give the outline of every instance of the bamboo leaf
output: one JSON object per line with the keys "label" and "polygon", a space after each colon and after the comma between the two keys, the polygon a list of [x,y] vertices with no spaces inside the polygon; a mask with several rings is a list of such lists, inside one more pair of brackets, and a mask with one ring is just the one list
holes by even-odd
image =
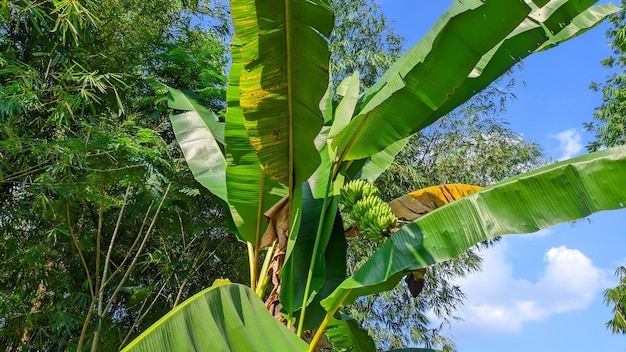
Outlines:
{"label": "bamboo leaf", "polygon": [[333,25],[332,14],[326,2],[321,0],[271,0],[265,1],[233,0],[231,6],[235,36],[242,43],[241,58],[245,69],[241,71],[240,83],[241,103],[246,128],[252,145],[257,153],[266,173],[274,180],[279,181],[291,189],[305,181],[316,169],[320,161],[314,141],[324,122],[318,106],[328,83],[328,60],[329,54],[327,40]]}
{"label": "bamboo leaf", "polygon": [[350,303],[360,296],[391,289],[406,274],[429,265],[454,258],[478,242],[501,235],[529,233],[561,223],[581,218],[602,210],[624,209],[626,202],[626,188],[622,186],[626,177],[626,147],[618,147],[553,164],[507,180],[437,209],[404,226],[386,242],[379,249],[364,265],[333,292],[322,304],[327,310]]}
{"label": "bamboo leaf", "polygon": [[131,352],[148,351],[276,351],[282,350],[297,351],[306,351],[308,345],[271,316],[267,311],[263,303],[253,291],[244,285],[226,283],[208,288],[188,299],[168,313],[122,350]]}
{"label": "bamboo leaf", "polygon": [[226,188],[226,162],[221,148],[224,142],[224,126],[218,122],[217,117],[200,103],[200,98],[190,91],[184,91],[168,88],[168,104],[171,109],[186,111],[185,112],[171,115],[170,117],[175,135],[195,179],[214,194],[223,200],[227,201]]}

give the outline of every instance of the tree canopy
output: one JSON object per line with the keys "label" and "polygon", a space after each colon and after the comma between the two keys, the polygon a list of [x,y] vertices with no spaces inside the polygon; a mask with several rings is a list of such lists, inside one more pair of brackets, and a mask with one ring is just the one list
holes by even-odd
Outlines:
{"label": "tree canopy", "polygon": [[[221,208],[215,198],[193,180],[170,130],[165,85],[181,85],[194,89],[207,105],[218,110],[223,108],[226,23],[222,11],[212,3],[171,1],[152,3],[137,1],[47,1],[35,3],[17,0],[3,3],[0,30],[0,197],[1,264],[0,277],[0,344],[10,349],[35,350],[75,349],[81,345],[104,350],[114,350],[190,295],[205,287],[206,282],[225,275],[245,283],[245,264],[237,257],[242,245],[227,235]],[[198,26],[196,18],[216,15],[209,25]]]}

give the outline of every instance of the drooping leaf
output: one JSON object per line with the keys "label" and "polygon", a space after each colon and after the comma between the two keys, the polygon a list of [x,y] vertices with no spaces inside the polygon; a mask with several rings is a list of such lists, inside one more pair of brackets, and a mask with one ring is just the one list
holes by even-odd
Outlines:
{"label": "drooping leaf", "polygon": [[[415,131],[421,129],[431,122],[451,111],[477,92],[485,88],[504,73],[517,62],[535,52],[542,51],[555,46],[562,42],[581,34],[599,24],[608,15],[615,12],[617,8],[611,4],[606,4],[587,9],[576,16],[568,23],[558,23],[557,27],[562,24],[563,28],[553,36],[546,33],[543,25],[530,18],[534,16],[541,18],[546,17],[537,15],[538,11],[534,10],[524,22],[504,40],[483,57],[467,79],[456,89],[455,93],[448,102],[441,106],[429,120],[415,128]],[[552,16],[562,18],[557,12]]]}
{"label": "drooping leaf", "polygon": [[230,3],[236,38],[242,43],[241,56],[244,69],[241,73],[240,82],[241,105],[248,135],[266,173],[273,179],[291,188],[301,184],[315,171],[320,160],[313,142],[324,122],[318,105],[325,92],[328,81],[328,60],[329,54],[327,40],[333,25],[332,13],[324,0],[271,0],[265,1],[235,0]]}
{"label": "drooping leaf", "polygon": [[337,88],[336,94],[342,96],[342,98],[335,110],[333,123],[328,136],[331,141],[336,135],[348,125],[352,117],[360,95],[360,87],[359,73],[355,72],[343,80]]}
{"label": "drooping leaf", "polygon": [[255,249],[261,246],[261,240],[268,223],[263,214],[287,194],[287,190],[276,181],[272,180],[265,174],[257,155],[249,140],[244,127],[242,112],[239,103],[239,74],[243,67],[240,61],[238,46],[233,46],[233,61],[229,77],[229,86],[227,90],[227,102],[225,135],[226,145],[226,185],[229,203],[234,220],[238,229],[240,240],[252,243]]}
{"label": "drooping leaf", "polygon": [[[525,56],[570,38],[596,25],[615,8],[608,6],[588,9],[590,1],[564,0],[552,0],[541,9],[530,7],[523,1],[486,0],[488,1],[456,1],[427,35],[386,72],[380,81],[366,92],[360,112],[335,139],[333,146],[338,147],[342,160],[357,160],[373,155],[395,142],[425,127],[456,107],[484,88]],[[555,26],[565,28],[554,36],[550,30],[556,31]]]}
{"label": "drooping leaf", "polygon": [[361,179],[367,180],[369,182],[374,182],[393,162],[396,156],[408,143],[411,137],[407,137],[393,143],[383,150],[366,159],[360,171],[361,173],[359,177]]}
{"label": "drooping leaf", "polygon": [[556,224],[581,218],[602,210],[623,209],[626,204],[626,187],[622,187],[626,173],[626,147],[618,147],[553,164],[499,183],[437,209],[404,226],[380,247],[378,251],[357,271],[321,303],[328,310],[350,303],[360,296],[391,289],[406,274],[429,265],[451,259],[455,257],[477,243],[500,235],[530,233]]}
{"label": "drooping leaf", "polygon": [[[412,221],[444,205],[468,195],[476,192],[482,189],[482,187],[462,184],[448,184],[429,187],[413,192],[397,198],[388,203],[394,215],[401,221]],[[426,268],[421,268],[405,276],[405,281],[412,296],[417,297],[421,292],[425,284],[424,276],[426,272]]]}
{"label": "drooping leaf", "polygon": [[263,303],[255,293],[247,287],[239,284],[222,283],[206,289],[188,299],[168,313],[122,350],[135,352],[144,351],[276,351],[282,350],[295,351],[306,351],[308,345],[271,316],[267,311]]}
{"label": "drooping leaf", "polygon": [[359,352],[374,352],[376,349],[373,339],[368,335],[367,331],[363,329],[357,321],[342,313],[341,319],[337,319],[333,317],[324,332],[328,340],[332,343],[336,351]]}
{"label": "drooping leaf", "polygon": [[473,193],[480,191],[482,187],[470,185],[458,184],[448,184],[429,187],[413,192],[397,198],[389,202],[392,211],[397,218],[401,220],[410,221],[414,220],[425,214],[451,202]]}
{"label": "drooping leaf", "polygon": [[179,144],[191,171],[197,181],[217,196],[223,200],[227,201],[226,188],[226,162],[222,150],[224,139],[224,127],[213,113],[200,103],[200,98],[191,91],[184,91],[168,88],[168,103],[170,108],[184,112],[171,115],[172,126]]}

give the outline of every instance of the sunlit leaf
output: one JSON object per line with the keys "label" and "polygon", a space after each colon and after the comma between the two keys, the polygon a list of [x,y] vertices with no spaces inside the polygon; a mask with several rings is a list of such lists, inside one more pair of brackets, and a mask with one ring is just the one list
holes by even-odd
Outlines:
{"label": "sunlit leaf", "polygon": [[602,210],[623,209],[626,205],[626,187],[615,187],[623,184],[626,167],[626,147],[618,147],[553,164],[499,183],[437,209],[402,227],[397,233],[390,237],[366,263],[321,303],[328,310],[350,303],[360,296],[383,291],[394,287],[405,274],[435,263],[452,259],[477,243],[499,235],[530,233],[564,222],[581,218]]}
{"label": "sunlit leaf", "polygon": [[523,1],[488,0],[455,2],[425,37],[397,61],[378,82],[365,93],[360,112],[335,139],[333,146],[338,148],[342,160],[359,160],[375,154],[391,144],[420,130],[455,108],[486,87],[520,60],[534,52],[556,45],[585,31],[601,22],[606,15],[616,11],[615,7],[608,5],[590,8],[592,1],[553,0],[543,8],[530,7]]}
{"label": "sunlit leaf", "polygon": [[228,200],[241,240],[252,243],[255,248],[260,247],[262,237],[268,224],[263,214],[288,193],[285,188],[265,174],[262,166],[254,149],[250,143],[244,125],[242,112],[239,103],[239,74],[243,67],[239,59],[239,52],[238,47],[233,47],[233,62],[230,73],[227,94],[226,127],[225,135],[226,143],[226,175]]}
{"label": "sunlit leaf", "polygon": [[308,345],[276,320],[268,313],[263,303],[254,292],[247,287],[239,284],[220,283],[202,291],[187,300],[168,313],[128,345],[122,351],[284,351],[306,351]]}
{"label": "sunlit leaf", "polygon": [[244,68],[241,72],[240,81],[241,105],[248,135],[266,173],[272,178],[291,188],[301,184],[314,172],[320,161],[314,141],[324,122],[318,105],[326,90],[328,82],[328,60],[329,54],[327,40],[333,25],[332,14],[326,2],[319,0],[297,0],[293,1],[277,0],[265,1],[235,0],[230,3],[236,38],[241,42],[241,57]]}
{"label": "sunlit leaf", "polygon": [[222,150],[222,146],[224,142],[224,126],[218,122],[217,117],[208,109],[201,104],[199,97],[192,92],[168,88],[168,101],[170,108],[184,112],[171,115],[172,126],[189,167],[197,181],[221,199],[226,201],[226,178],[225,174],[226,164]]}

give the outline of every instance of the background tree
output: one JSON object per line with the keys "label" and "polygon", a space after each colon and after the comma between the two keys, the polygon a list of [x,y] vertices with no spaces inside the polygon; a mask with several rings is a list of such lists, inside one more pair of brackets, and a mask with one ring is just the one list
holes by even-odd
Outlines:
{"label": "background tree", "polygon": [[401,54],[405,40],[394,31],[389,21],[384,15],[375,0],[331,0],[330,4],[335,14],[335,26],[330,38],[331,62],[330,66],[332,82],[335,87],[347,76],[359,70],[362,87],[370,87]]}
{"label": "background tree", "polygon": [[608,17],[611,27],[605,34],[610,40],[609,44],[612,49],[612,55],[602,60],[601,64],[613,72],[604,83],[591,83],[591,90],[602,92],[602,105],[596,109],[592,121],[585,124],[585,128],[594,134],[595,140],[589,143],[587,147],[588,151],[594,151],[604,147],[626,144],[626,76],[625,72],[626,64],[626,13],[623,9],[626,2],[622,1],[622,10]]}
{"label": "background tree", "polygon": [[[223,214],[214,197],[194,181],[171,134],[163,84],[180,85],[194,89],[206,104],[217,110],[223,108],[226,22],[223,9],[208,1],[172,1],[153,3],[108,0],[99,2],[67,0],[38,2],[10,1],[1,7],[0,36],[0,203],[0,344],[10,350],[70,350],[91,345],[92,350],[114,350],[190,295],[223,275],[245,283],[245,262],[239,261],[240,244],[227,235]],[[200,27],[198,16],[213,19]]]}
{"label": "background tree", "polygon": [[615,274],[618,280],[618,283],[616,287],[605,290],[604,295],[604,299],[607,306],[613,306],[613,310],[614,316],[606,323],[606,327],[611,330],[612,333],[617,334],[617,333],[626,334],[626,267],[621,266],[616,270]]}
{"label": "background tree", "polygon": [[[592,152],[605,147],[611,147],[626,144],[626,9],[626,1],[621,0],[621,10],[608,17],[611,27],[605,34],[610,40],[609,44],[612,49],[612,55],[602,60],[601,64],[612,72],[608,79],[603,83],[591,83],[591,90],[602,92],[602,105],[595,110],[593,121],[584,124],[586,129],[594,134],[594,140],[588,144],[587,149]],[[626,291],[624,287],[624,276],[626,269],[623,265],[616,269],[618,284],[615,288],[607,289],[604,294],[606,304],[613,307],[614,317],[607,322],[607,327],[614,333],[625,333],[626,301]]]}

